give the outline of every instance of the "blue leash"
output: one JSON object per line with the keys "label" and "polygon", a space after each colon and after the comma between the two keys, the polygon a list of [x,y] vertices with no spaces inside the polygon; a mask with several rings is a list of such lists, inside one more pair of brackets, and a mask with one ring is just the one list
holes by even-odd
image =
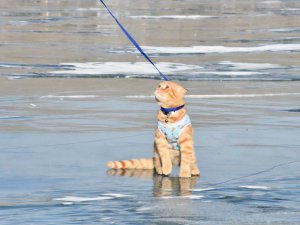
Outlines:
{"label": "blue leash", "polygon": [[123,26],[113,14],[110,10],[106,5],[103,0],[99,0],[107,10],[109,13],[113,18],[128,38],[139,51],[155,68],[159,73],[162,78],[166,81],[170,80],[157,68],[157,67],[144,51],[142,49],[139,45],[134,39],[127,31]]}

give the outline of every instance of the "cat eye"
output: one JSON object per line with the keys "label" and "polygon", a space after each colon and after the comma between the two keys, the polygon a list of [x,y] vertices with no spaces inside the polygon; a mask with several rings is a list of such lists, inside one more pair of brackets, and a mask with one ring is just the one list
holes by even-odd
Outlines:
{"label": "cat eye", "polygon": [[166,88],[167,89],[170,87],[167,85]]}

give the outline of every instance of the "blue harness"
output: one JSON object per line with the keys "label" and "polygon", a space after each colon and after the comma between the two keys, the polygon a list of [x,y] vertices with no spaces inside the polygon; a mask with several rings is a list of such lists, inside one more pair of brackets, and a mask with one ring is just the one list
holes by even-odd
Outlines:
{"label": "blue harness", "polygon": [[168,145],[169,149],[180,150],[179,139],[180,135],[184,129],[184,128],[190,124],[191,124],[190,117],[186,114],[181,120],[175,123],[164,123],[160,121],[158,121],[158,128],[160,131],[166,138],[168,142]]}

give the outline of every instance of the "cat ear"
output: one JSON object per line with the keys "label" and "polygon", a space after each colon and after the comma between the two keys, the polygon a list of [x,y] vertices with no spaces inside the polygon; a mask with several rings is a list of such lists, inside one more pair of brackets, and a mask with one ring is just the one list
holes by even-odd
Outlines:
{"label": "cat ear", "polygon": [[187,89],[179,85],[175,85],[177,86],[172,90],[174,90],[173,93],[180,98],[185,97],[183,96],[187,93]]}
{"label": "cat ear", "polygon": [[178,87],[178,92],[182,94],[183,95],[184,95],[189,91],[187,89],[181,86]]}

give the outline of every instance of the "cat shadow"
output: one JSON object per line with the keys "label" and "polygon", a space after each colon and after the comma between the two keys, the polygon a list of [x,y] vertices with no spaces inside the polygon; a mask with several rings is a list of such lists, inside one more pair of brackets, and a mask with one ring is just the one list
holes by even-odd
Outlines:
{"label": "cat shadow", "polygon": [[199,177],[184,178],[164,176],[154,173],[154,170],[132,169],[111,169],[106,172],[110,176],[122,176],[139,178],[146,179],[153,179],[153,196],[157,197],[178,196],[184,196],[191,195],[193,190],[196,186],[199,180]]}

